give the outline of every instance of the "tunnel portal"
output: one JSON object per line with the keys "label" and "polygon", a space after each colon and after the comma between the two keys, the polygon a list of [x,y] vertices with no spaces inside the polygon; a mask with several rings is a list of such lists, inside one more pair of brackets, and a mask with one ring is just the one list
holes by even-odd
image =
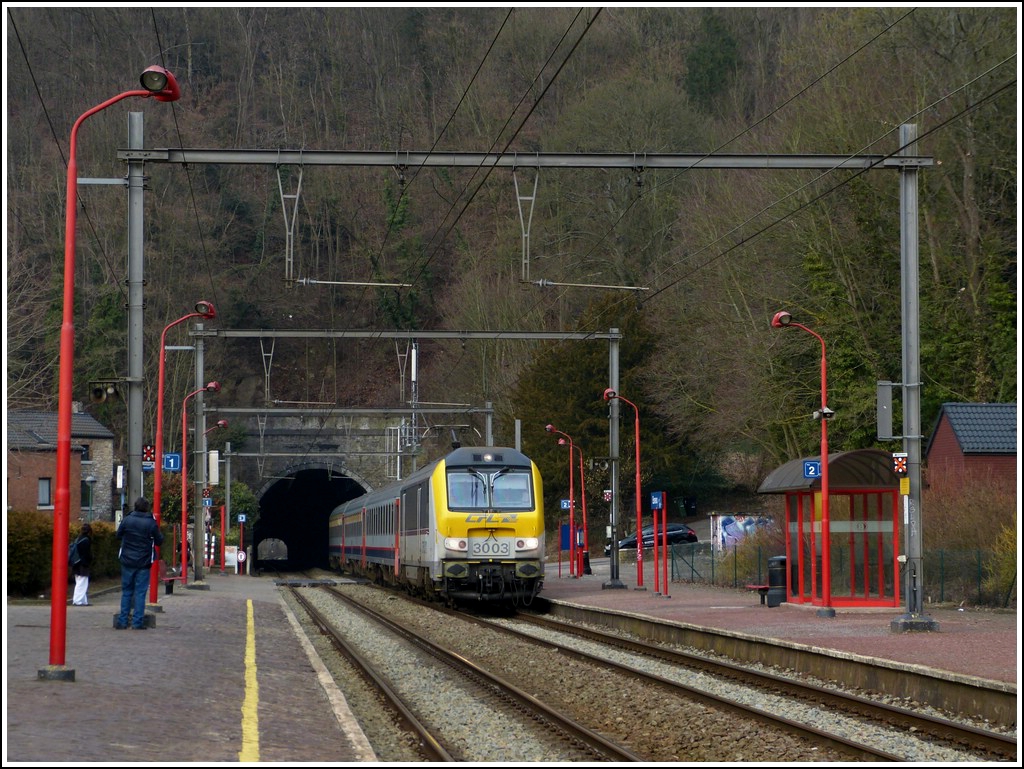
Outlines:
{"label": "tunnel portal", "polygon": [[[268,482],[258,495],[260,511],[258,520],[247,545],[252,547],[253,562],[250,567],[259,570],[285,570],[298,571],[315,568],[328,568],[328,523],[331,512],[337,505],[366,493],[367,489],[360,481],[325,466],[305,466],[287,471],[286,476]],[[262,548],[266,560],[261,560],[261,541],[277,539],[284,545]]]}

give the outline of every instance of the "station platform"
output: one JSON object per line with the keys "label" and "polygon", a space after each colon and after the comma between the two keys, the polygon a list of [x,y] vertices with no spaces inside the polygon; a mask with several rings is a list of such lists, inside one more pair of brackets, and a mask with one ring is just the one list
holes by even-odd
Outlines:
{"label": "station platform", "polygon": [[113,762],[120,765],[136,763],[345,762],[377,760],[342,695],[303,636],[272,577],[206,574],[206,590],[175,587],[172,595],[160,590],[151,628],[115,630],[112,622],[120,607],[120,589],[90,594],[91,606],[67,606],[64,670],[74,670],[74,681],[40,679],[40,670],[49,669],[51,609],[49,603],[28,604],[8,601],[5,607],[5,734],[2,765]]}
{"label": "station platform", "polygon": [[818,617],[819,606],[783,603],[775,608],[762,604],[758,592],[744,588],[723,588],[672,580],[666,591],[662,579],[656,592],[652,561],[645,561],[642,588],[639,583],[635,560],[619,562],[618,583],[622,587],[609,587],[611,566],[609,557],[590,559],[591,575],[571,576],[568,561],[546,563],[545,584],[541,596],[548,600],[660,618],[672,622],[725,631],[909,665],[1017,686],[1021,655],[1020,618],[1018,611],[926,606],[924,614],[938,629],[925,632],[892,632],[891,621],[905,615],[905,608],[836,608],[835,617]]}
{"label": "station platform", "polygon": [[[119,589],[90,594],[90,607],[68,606],[64,668],[74,671],[74,681],[43,680],[39,672],[49,667],[50,603],[7,602],[5,609],[5,716],[4,765],[69,763],[306,762],[344,764],[377,760],[351,711],[298,626],[273,577],[207,574],[205,589],[181,589],[159,596],[153,627],[143,631],[112,629],[121,598]],[[1015,693],[1020,661],[1020,624],[1018,612],[949,607],[927,609],[937,631],[893,633],[890,623],[904,613],[898,608],[837,610],[834,617],[819,617],[814,606],[783,603],[773,608],[762,604],[756,591],[674,582],[656,592],[650,562],[639,589],[635,563],[619,562],[618,587],[610,587],[610,560],[591,559],[591,574],[571,576],[567,564],[547,563],[543,599],[659,618],[678,623],[903,664],[996,682]]]}

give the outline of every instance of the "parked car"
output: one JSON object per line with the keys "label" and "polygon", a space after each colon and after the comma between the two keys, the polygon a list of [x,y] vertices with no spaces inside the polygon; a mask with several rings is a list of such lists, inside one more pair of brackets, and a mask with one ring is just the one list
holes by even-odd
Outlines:
{"label": "parked car", "polygon": [[[681,543],[693,543],[698,542],[698,537],[694,530],[685,524],[677,523],[668,523],[667,528],[667,540],[670,545]],[[647,526],[642,529],[642,544],[645,550],[653,548],[654,538],[653,526]],[[633,534],[619,540],[618,550],[636,550],[637,535]],[[658,537],[659,547],[662,542],[663,533],[659,525]],[[605,546],[605,555],[609,557],[611,550],[610,543]]]}

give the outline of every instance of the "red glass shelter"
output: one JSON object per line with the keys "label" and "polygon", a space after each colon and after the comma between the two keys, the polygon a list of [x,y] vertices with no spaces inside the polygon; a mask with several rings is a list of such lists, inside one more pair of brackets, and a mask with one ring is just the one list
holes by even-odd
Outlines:
{"label": "red glass shelter", "polygon": [[771,472],[758,489],[759,493],[784,494],[786,515],[786,592],[788,601],[823,606],[822,575],[825,569],[830,577],[831,607],[896,607],[900,605],[902,585],[899,576],[899,478],[893,470],[892,454],[874,448],[829,454],[829,548],[822,548],[821,477],[805,477],[805,466],[820,459],[815,457],[792,460]]}

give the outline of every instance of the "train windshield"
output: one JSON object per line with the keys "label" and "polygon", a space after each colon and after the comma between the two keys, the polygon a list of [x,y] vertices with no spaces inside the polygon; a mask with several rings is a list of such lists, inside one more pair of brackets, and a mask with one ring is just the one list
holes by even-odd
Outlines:
{"label": "train windshield", "polygon": [[506,467],[498,470],[459,469],[450,471],[447,476],[448,504],[450,510],[529,510],[533,508],[532,477],[529,468],[515,469]]}

